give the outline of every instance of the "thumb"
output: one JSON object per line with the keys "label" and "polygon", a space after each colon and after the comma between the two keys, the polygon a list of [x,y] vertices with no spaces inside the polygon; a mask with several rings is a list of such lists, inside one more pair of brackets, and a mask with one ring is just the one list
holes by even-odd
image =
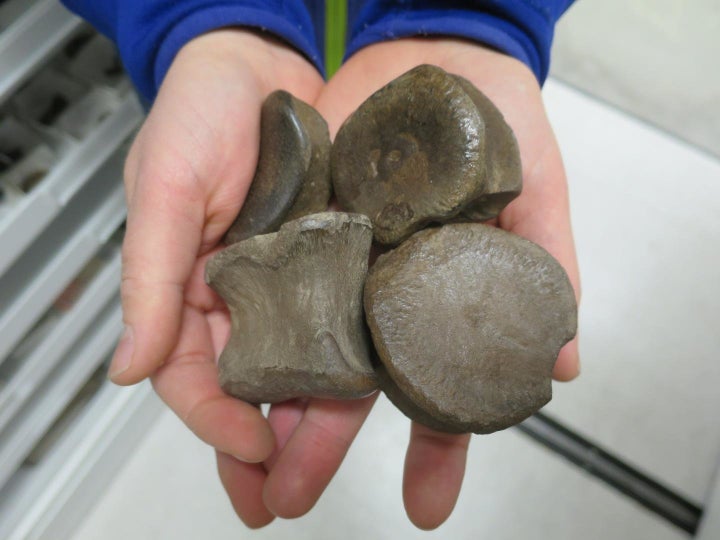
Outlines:
{"label": "thumb", "polygon": [[149,376],[170,357],[178,342],[186,287],[201,252],[214,246],[235,215],[254,171],[259,142],[258,128],[261,98],[254,74],[237,53],[238,48],[226,46],[227,33],[206,36],[190,41],[178,54],[166,76],[151,110],[128,156],[125,172],[128,213],[126,235],[123,247],[123,270],[121,291],[125,329],[112,361],[109,376],[117,384],[133,384]]}
{"label": "thumb", "polygon": [[168,358],[177,342],[180,327],[185,285],[193,269],[201,243],[205,216],[204,192],[188,167],[179,166],[183,161],[175,161],[173,166],[162,166],[168,159],[141,160],[135,174],[136,178],[126,178],[126,185],[134,187],[129,194],[127,227],[123,250],[123,270],[121,292],[125,329],[114,355],[108,376],[119,385],[133,384],[149,376]]}

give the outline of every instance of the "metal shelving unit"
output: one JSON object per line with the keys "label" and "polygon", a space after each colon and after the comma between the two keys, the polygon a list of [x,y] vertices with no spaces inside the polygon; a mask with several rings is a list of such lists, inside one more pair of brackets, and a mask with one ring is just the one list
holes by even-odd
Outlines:
{"label": "metal shelving unit", "polygon": [[0,310],[0,335],[4,336],[0,344],[0,358],[5,358],[47,310],[55,299],[71,282],[85,264],[109,239],[125,218],[124,196],[122,187],[117,177],[109,173],[114,170],[116,175],[122,160],[116,159],[110,161],[101,169],[99,178],[89,184],[64,213],[54,222],[52,227],[31,246],[0,281],[0,294],[5,300]]}
{"label": "metal shelving unit", "polygon": [[117,292],[117,284],[120,278],[120,253],[115,249],[110,259],[104,262],[103,266],[74,305],[65,313],[48,323],[51,327],[43,339],[10,358],[1,372],[5,381],[4,386],[0,387],[0,430],[5,429],[10,421],[28,402],[53,370],[68,354],[73,344],[85,333],[89,331],[91,324],[97,320],[103,308]]}
{"label": "metal shelving unit", "polygon": [[10,0],[0,5],[0,71],[3,75],[0,79],[0,101],[3,101],[23,83],[55,50],[72,36],[73,31],[80,27],[82,21],[65,10],[57,0]]}
{"label": "metal shelving unit", "polygon": [[111,44],[66,10],[55,0],[0,0],[0,538],[64,538],[70,532],[161,408],[148,383],[129,388],[117,388],[104,379],[105,366],[122,327],[119,297],[121,240],[126,212],[122,184],[122,169],[129,139],[142,120],[142,110]]}
{"label": "metal shelving unit", "polygon": [[95,128],[83,141],[69,143],[65,153],[41,184],[14,205],[0,221],[0,253],[4,253],[0,261],[0,273],[4,272],[65,207],[82,186],[88,182],[89,178],[109,157],[112,152],[129,136],[141,117],[139,104],[133,95],[127,95],[114,113]]}
{"label": "metal shelving unit", "polygon": [[132,389],[104,385],[83,413],[64,434],[51,453],[37,467],[20,469],[3,489],[4,496],[0,500],[0,537],[9,540],[43,539],[58,540],[68,536],[112,477],[115,467],[124,460],[128,451],[142,436],[163,407],[149,385],[144,383]]}
{"label": "metal shelving unit", "polygon": [[4,431],[3,438],[0,442],[0,484],[4,484],[10,478],[39,441],[91,375],[98,367],[98,356],[101,361],[110,354],[113,346],[122,328],[122,317],[119,302],[116,300],[105,307],[94,327],[89,333],[83,336],[67,355],[68,361],[57,367],[46,379],[36,393],[34,398],[18,413]]}

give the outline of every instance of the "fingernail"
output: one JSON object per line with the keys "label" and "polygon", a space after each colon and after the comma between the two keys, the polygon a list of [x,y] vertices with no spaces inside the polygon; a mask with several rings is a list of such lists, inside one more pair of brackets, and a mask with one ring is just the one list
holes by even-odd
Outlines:
{"label": "fingernail", "polygon": [[250,460],[241,456],[233,455],[234,459],[235,459],[241,462],[249,464],[263,463],[264,460]]}
{"label": "fingernail", "polygon": [[126,326],[117,346],[110,366],[108,376],[110,379],[114,379],[129,369],[131,365],[134,345],[134,334],[131,326]]}

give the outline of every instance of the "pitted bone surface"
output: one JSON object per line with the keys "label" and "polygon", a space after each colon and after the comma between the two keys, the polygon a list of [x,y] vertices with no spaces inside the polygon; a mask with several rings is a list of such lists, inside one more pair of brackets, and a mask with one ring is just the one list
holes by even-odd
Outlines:
{"label": "pitted bone surface", "polygon": [[518,146],[513,133],[491,101],[467,80],[450,74],[435,66],[421,65],[407,72],[373,94],[341,126],[332,148],[331,167],[334,190],[343,209],[368,215],[372,221],[376,242],[394,246],[430,223],[494,218],[521,191],[522,175]]}
{"label": "pitted bone surface", "polygon": [[381,256],[370,270],[364,293],[365,310],[373,341],[385,372],[380,373],[380,386],[405,414],[436,429],[453,432],[489,433],[520,422],[551,399],[551,373],[560,348],[575,335],[577,310],[572,287],[562,267],[542,248],[517,236],[486,225],[469,223],[447,225],[417,233],[393,251]]}
{"label": "pitted bone surface", "polygon": [[371,224],[364,215],[340,213],[319,213],[285,223],[278,232],[259,236],[234,244],[215,255],[207,264],[205,281],[225,299],[230,310],[232,324],[231,337],[219,360],[220,384],[227,393],[252,403],[275,402],[297,397],[358,398],[370,393],[377,388],[377,380],[370,362],[369,341],[363,318],[362,294],[372,236]]}

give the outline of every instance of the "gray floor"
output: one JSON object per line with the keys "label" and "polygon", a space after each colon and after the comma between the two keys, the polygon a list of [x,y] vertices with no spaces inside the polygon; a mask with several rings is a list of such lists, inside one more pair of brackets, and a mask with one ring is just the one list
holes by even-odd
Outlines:
{"label": "gray floor", "polygon": [[335,479],[312,513],[296,521],[277,521],[261,531],[247,531],[235,517],[217,480],[211,452],[168,413],[153,429],[74,538],[78,540],[155,540],[240,539],[277,540],[291,538],[299,540],[368,539],[386,540],[425,538],[468,540],[487,538],[502,540],[537,539],[630,540],[679,540],[685,537],[646,512],[623,499],[513,431],[473,440],[463,492],[453,516],[445,525],[430,534],[415,530],[404,515],[401,498],[402,459],[408,431],[405,419],[383,398],[378,404]]}
{"label": "gray floor", "polygon": [[[720,230],[720,162],[675,139],[553,80],[545,88],[546,102],[562,148],[570,181],[573,216],[584,287],[580,326],[583,375],[575,384],[555,384],[555,396],[548,411],[694,500],[704,503],[720,453],[720,429],[716,420],[720,404],[719,324],[720,262],[717,246]],[[363,429],[342,468],[318,506],[302,520],[278,523],[252,534],[235,518],[217,480],[210,450],[192,436],[170,413],[165,414],[128,462],[75,535],[75,540],[237,538],[338,538],[389,538],[608,539],[648,540],[688,538],[683,533],[513,430],[473,439],[464,486],[455,514],[440,530],[430,534],[415,532],[403,514],[400,491],[402,461],[408,428],[406,420],[382,398]]]}
{"label": "gray floor", "polygon": [[720,2],[714,0],[577,0],[557,26],[551,71],[553,75],[681,137],[720,157],[720,41]]}
{"label": "gray floor", "polygon": [[603,442],[635,464],[661,478],[696,502],[704,501],[710,480],[709,474],[720,455],[720,428],[717,424],[717,413],[720,409],[720,332],[720,250],[720,167],[718,161],[669,136],[560,86],[548,86],[545,100],[561,146],[571,186],[572,212],[583,286],[581,310],[581,349],[584,375],[574,384],[556,386],[556,397],[547,410],[569,422],[572,427]]}

